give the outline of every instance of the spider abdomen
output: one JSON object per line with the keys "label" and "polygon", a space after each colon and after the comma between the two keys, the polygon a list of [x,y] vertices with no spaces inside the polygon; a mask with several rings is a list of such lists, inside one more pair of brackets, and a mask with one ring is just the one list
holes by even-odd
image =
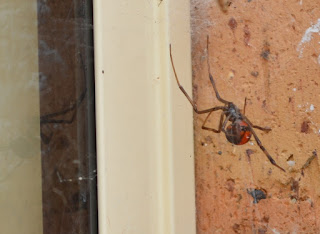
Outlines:
{"label": "spider abdomen", "polygon": [[247,143],[250,139],[252,134],[247,123],[245,121],[241,120],[236,120],[230,124],[226,129],[226,132],[225,132],[227,140],[231,143],[237,145],[242,145]]}

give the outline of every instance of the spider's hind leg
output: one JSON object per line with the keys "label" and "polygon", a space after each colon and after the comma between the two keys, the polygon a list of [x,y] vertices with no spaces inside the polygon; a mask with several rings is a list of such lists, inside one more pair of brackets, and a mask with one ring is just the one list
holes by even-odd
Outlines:
{"label": "spider's hind leg", "polygon": [[285,169],[284,169],[277,164],[276,162],[267,151],[263,145],[262,144],[256,133],[254,131],[251,125],[249,124],[250,131],[251,131],[257,143],[260,148],[264,153],[267,157],[271,163],[272,164],[284,172],[286,172]]}
{"label": "spider's hind leg", "polygon": [[270,127],[261,127],[257,125],[252,125],[252,127],[260,130],[268,133],[269,132],[272,130]]}
{"label": "spider's hind leg", "polygon": [[244,117],[246,122],[253,128],[255,128],[268,133],[268,132],[272,130],[270,127],[262,127],[257,125],[253,125],[249,119],[245,116]]}
{"label": "spider's hind leg", "polygon": [[[268,133],[270,130],[271,132],[271,128],[269,127],[262,127],[257,125],[253,125],[247,118],[247,120],[251,125],[252,127]],[[243,111],[243,115],[245,115],[245,112],[247,104],[247,98],[245,98],[243,110],[242,113]]]}

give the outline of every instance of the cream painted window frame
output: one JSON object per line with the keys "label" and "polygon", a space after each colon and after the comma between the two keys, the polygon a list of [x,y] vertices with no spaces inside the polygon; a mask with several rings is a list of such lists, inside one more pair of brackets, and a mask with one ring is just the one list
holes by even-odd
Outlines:
{"label": "cream painted window frame", "polygon": [[94,37],[96,89],[98,193],[99,233],[133,233],[146,234],[153,233],[166,234],[175,233],[180,234],[195,233],[195,201],[192,108],[180,91],[176,84],[170,63],[169,44],[172,44],[175,65],[180,79],[187,91],[191,94],[190,2],[186,0],[122,0],[118,1],[94,0]]}

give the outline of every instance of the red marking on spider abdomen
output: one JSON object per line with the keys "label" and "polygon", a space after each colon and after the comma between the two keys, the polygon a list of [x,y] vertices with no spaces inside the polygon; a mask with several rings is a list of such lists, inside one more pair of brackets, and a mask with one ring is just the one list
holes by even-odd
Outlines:
{"label": "red marking on spider abdomen", "polygon": [[241,141],[236,145],[241,145],[245,144],[250,140],[251,136],[252,135],[250,131],[246,130],[247,131],[241,131]]}
{"label": "red marking on spider abdomen", "polygon": [[250,139],[252,134],[250,130],[249,129],[248,124],[242,120],[236,120],[236,121],[229,125],[226,129],[226,137],[229,142],[234,144],[237,145],[242,145],[247,143]]}

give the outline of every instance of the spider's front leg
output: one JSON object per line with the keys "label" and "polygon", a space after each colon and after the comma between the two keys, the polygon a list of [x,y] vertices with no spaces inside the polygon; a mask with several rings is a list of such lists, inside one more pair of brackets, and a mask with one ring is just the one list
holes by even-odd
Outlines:
{"label": "spider's front leg", "polygon": [[179,88],[188,100],[192,106],[194,110],[197,114],[202,114],[212,112],[218,110],[222,110],[226,107],[223,106],[221,106],[213,107],[208,109],[202,110],[198,110],[197,106],[188,94],[180,83],[176,72],[173,60],[171,48],[171,43],[169,46],[170,53],[170,57],[172,66],[176,80],[177,83]]}
{"label": "spider's front leg", "polygon": [[[260,140],[257,135],[253,129],[252,125],[248,122],[250,130],[252,133],[257,143],[260,148],[264,153],[267,157],[271,163],[272,164],[281,170],[285,172],[286,172],[283,168],[279,166],[267,151],[263,145],[262,144]],[[247,117],[246,120],[247,122]]]}
{"label": "spider's front leg", "polygon": [[245,115],[245,111],[247,103],[247,98],[245,98],[244,106],[243,111],[243,115]]}
{"label": "spider's front leg", "polygon": [[229,104],[231,102],[224,100],[224,99],[220,97],[219,93],[214,80],[212,75],[211,75],[209,59],[209,37],[207,34],[207,63],[209,78],[215,92],[216,96],[217,99],[221,102],[225,104]]}

